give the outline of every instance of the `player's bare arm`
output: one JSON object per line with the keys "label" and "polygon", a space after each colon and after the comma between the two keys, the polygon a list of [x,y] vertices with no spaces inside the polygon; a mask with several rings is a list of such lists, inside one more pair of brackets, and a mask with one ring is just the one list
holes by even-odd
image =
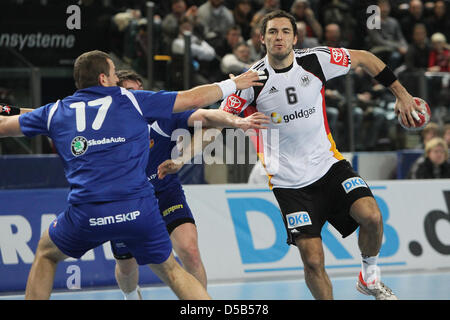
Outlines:
{"label": "player's bare arm", "polygon": [[173,112],[180,112],[203,107],[210,105],[223,98],[231,94],[236,90],[245,89],[254,86],[261,86],[264,84],[259,80],[264,80],[266,77],[259,72],[250,70],[234,78],[233,80],[229,79],[218,83],[199,86],[192,89],[179,92],[174,103]]}
{"label": "player's bare arm", "polygon": [[[348,50],[350,54],[352,68],[356,68],[358,66],[362,66],[371,76],[376,78],[379,77],[381,81],[387,80],[387,86],[396,97],[395,112],[401,115],[403,123],[410,127],[415,127],[413,116],[418,119],[417,111],[421,111],[420,107],[414,102],[413,98],[400,82],[398,81],[384,62],[370,52],[363,50]],[[389,82],[395,79],[392,83]]]}
{"label": "player's bare arm", "polygon": [[219,109],[213,110],[199,109],[190,116],[188,120],[188,126],[194,126],[195,121],[201,121],[202,125],[208,127],[213,127],[220,128],[231,127],[240,128],[244,130],[253,129],[266,129],[265,124],[269,123],[270,118],[262,113],[260,112],[253,113],[251,116],[244,118],[234,115]]}
{"label": "player's bare arm", "polygon": [[19,119],[19,115],[14,115],[16,116],[0,116],[0,137],[16,137],[23,136],[23,134],[20,127]]}
{"label": "player's bare arm", "polygon": [[[231,127],[240,128],[245,131],[251,129],[266,129],[265,124],[269,123],[269,117],[260,112],[256,112],[245,118],[240,117],[221,110],[208,110],[200,109],[195,112],[189,117],[188,122],[189,126],[193,126],[195,121],[201,121],[204,126],[219,128],[224,127]],[[196,132],[191,140],[190,144],[185,150],[185,152],[176,159],[169,159],[165,161],[158,166],[158,178],[162,179],[169,174],[174,174],[178,172],[186,162],[192,159],[194,155],[200,152],[194,142],[195,140],[195,134],[204,134],[205,128],[200,131]],[[201,139],[202,143],[202,150],[216,138],[214,136],[209,140]]]}

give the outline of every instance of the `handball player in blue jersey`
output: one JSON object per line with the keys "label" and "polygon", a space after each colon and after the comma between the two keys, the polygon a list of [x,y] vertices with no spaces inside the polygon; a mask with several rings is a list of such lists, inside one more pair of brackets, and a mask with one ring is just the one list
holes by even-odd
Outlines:
{"label": "handball player in blue jersey", "polygon": [[180,266],[173,257],[170,238],[159,211],[152,184],[148,180],[145,172],[149,154],[149,138],[148,123],[171,118],[173,112],[181,112],[210,105],[236,90],[262,84],[258,73],[252,70],[232,79],[179,92],[130,91],[117,86],[118,79],[115,73],[114,63],[106,53],[95,50],[80,55],[74,63],[74,78],[77,91],[72,95],[24,114],[5,117],[0,116],[0,137],[45,135],[51,138],[63,162],[66,177],[70,185],[67,208],[50,225],[41,237],[29,275],[25,295],[25,299],[48,299],[51,293],[57,264],[68,257],[79,258],[87,251],[111,240],[124,242],[139,265],[147,264],[174,292],[180,299],[210,299],[209,295],[199,281]]}
{"label": "handball player in blue jersey", "polygon": [[[178,129],[187,129],[194,126],[195,121],[201,123],[202,127],[235,127],[245,129],[263,129],[262,124],[268,123],[269,118],[258,112],[246,118],[242,118],[220,110],[211,110],[199,109],[173,114],[171,119],[158,120],[150,124],[150,155],[146,171],[149,181],[153,184],[160,211],[172,241],[172,245],[184,268],[201,282],[206,289],[207,283],[207,278],[198,247],[198,236],[193,215],[187,203],[182,186],[177,174],[168,174],[162,179],[158,179],[158,168],[160,164],[171,158],[172,152],[176,145],[176,137],[172,133]],[[112,241],[111,245],[113,253],[117,261],[115,275],[119,286],[127,300],[142,299],[138,283],[138,264],[124,243]],[[132,70],[119,70],[117,74],[120,86],[130,90],[143,90],[142,79]]]}

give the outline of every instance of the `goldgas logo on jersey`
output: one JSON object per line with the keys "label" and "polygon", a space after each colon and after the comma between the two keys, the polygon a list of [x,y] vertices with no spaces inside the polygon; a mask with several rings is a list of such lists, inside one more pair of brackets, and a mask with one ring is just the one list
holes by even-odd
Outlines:
{"label": "goldgas logo on jersey", "polygon": [[87,139],[81,136],[78,136],[74,138],[71,143],[71,151],[74,156],[79,156],[83,154],[87,151],[88,147],[88,143]]}
{"label": "goldgas logo on jersey", "polygon": [[349,62],[347,55],[343,49],[337,48],[330,48],[329,47],[331,56],[330,59],[330,63],[346,67],[348,66]]}
{"label": "goldgas logo on jersey", "polygon": [[243,107],[244,107],[246,100],[242,98],[235,94],[231,94],[227,99],[223,110],[229,113],[236,114],[237,114],[241,113]]}
{"label": "goldgas logo on jersey", "polygon": [[271,119],[273,123],[281,123],[282,119],[282,117],[279,113],[273,112],[271,114]]}

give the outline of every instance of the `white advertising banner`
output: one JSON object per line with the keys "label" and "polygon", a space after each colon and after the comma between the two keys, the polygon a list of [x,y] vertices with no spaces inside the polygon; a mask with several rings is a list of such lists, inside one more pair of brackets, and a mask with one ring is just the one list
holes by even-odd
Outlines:
{"label": "white advertising banner", "polygon": [[[303,275],[303,266],[297,248],[286,244],[286,233],[278,206],[273,193],[264,185],[219,185],[185,186],[186,197],[195,217],[198,228],[200,249],[209,280],[251,279]],[[369,183],[383,216],[384,224],[384,237],[379,259],[379,264],[383,270],[401,271],[405,270],[450,268],[450,180],[432,180],[394,181],[374,181]],[[355,274],[359,272],[361,260],[357,242],[357,232],[344,239],[340,235],[331,225],[325,224],[322,233],[322,238],[325,250],[325,265],[329,274]]]}

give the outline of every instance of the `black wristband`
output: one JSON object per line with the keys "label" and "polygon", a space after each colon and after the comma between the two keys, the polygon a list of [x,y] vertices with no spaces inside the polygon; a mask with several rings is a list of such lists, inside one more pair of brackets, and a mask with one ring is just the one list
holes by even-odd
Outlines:
{"label": "black wristband", "polygon": [[373,78],[378,82],[386,87],[390,87],[397,79],[397,78],[390,68],[388,66],[384,66],[386,67],[377,75]]}
{"label": "black wristband", "polygon": [[20,113],[20,108],[18,107],[6,105],[0,103],[0,115],[4,116],[8,116],[19,115]]}

